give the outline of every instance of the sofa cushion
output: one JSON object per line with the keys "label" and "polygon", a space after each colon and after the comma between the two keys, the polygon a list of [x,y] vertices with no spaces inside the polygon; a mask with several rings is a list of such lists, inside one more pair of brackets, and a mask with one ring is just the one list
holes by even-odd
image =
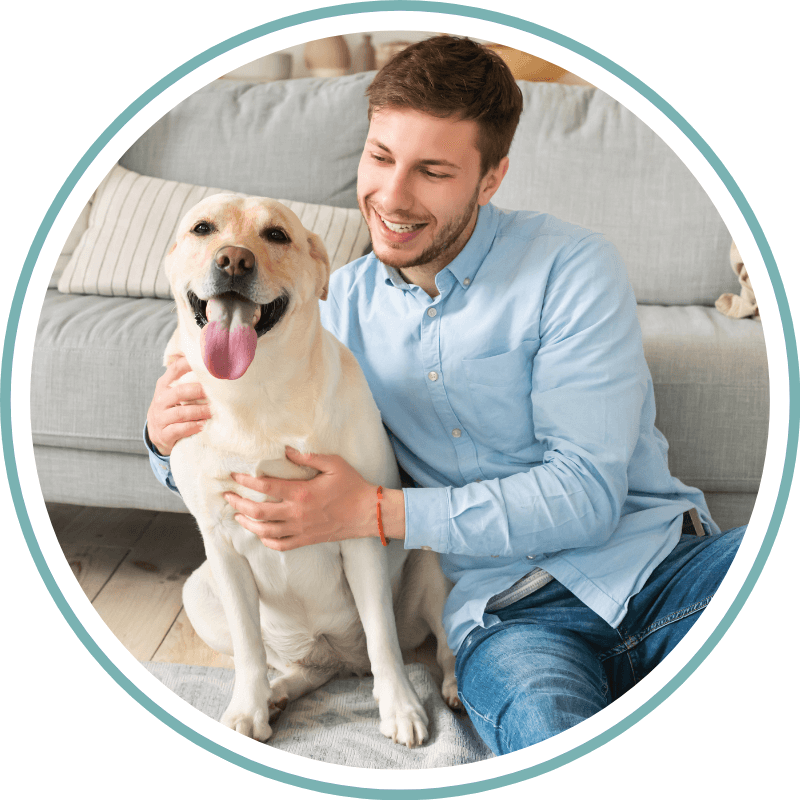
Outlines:
{"label": "sofa cushion", "polygon": [[250,194],[356,208],[356,174],[368,127],[365,91],[375,73],[362,73],[335,79],[308,78],[257,84],[220,79],[189,96],[160,120],[123,155],[121,165],[140,173],[198,185],[221,186]]}
{"label": "sofa cushion", "polygon": [[[653,376],[658,414],[657,424],[670,443],[670,469],[684,482],[710,491],[757,491],[764,459],[768,416],[768,384],[766,356],[761,325],[751,320],[731,320],[713,309],[701,307],[639,307],[646,356]],[[142,428],[156,381],[162,375],[162,354],[176,324],[172,303],[164,300],[67,295],[50,290],[47,294],[37,333],[31,385],[31,414],[34,444],[56,447],[143,455]]]}
{"label": "sofa cushion", "polygon": [[48,289],[38,325],[31,377],[31,420],[34,444],[124,453],[143,453],[142,428],[157,379],[161,376],[164,350],[177,324],[173,302],[146,298],[117,298],[67,294]]}
{"label": "sofa cushion", "polygon": [[[116,165],[97,189],[92,205],[87,227],[58,282],[60,292],[118,296],[171,298],[171,293],[164,267],[164,260],[180,221],[189,209],[202,199],[222,190],[142,175]],[[361,256],[370,243],[369,231],[358,209],[348,209],[284,200],[285,204],[297,215],[304,226],[320,235],[326,247],[333,270]]]}
{"label": "sofa cushion", "polygon": [[672,473],[686,483],[706,491],[723,492],[754,492],[758,490],[766,452],[769,414],[769,387],[767,357],[761,323],[750,319],[736,320],[726,317],[713,308],[688,307],[638,306],[645,353],[654,383],[657,413],[656,425],[669,442],[669,465]]}
{"label": "sofa cushion", "polygon": [[721,293],[740,291],[729,264],[730,234],[707,194],[676,154],[645,124],[613,98],[592,87],[520,82],[525,108],[510,153],[510,168],[493,201],[501,207],[544,211],[606,235],[621,251],[639,304],[713,305]]}

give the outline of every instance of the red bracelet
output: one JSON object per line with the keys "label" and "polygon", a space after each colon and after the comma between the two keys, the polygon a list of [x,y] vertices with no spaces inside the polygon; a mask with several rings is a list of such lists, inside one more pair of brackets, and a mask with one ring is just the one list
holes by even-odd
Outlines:
{"label": "red bracelet", "polygon": [[377,499],[376,508],[378,529],[383,546],[389,546],[385,536],[382,521],[380,501],[383,499],[382,490],[382,486],[379,486],[377,490]]}

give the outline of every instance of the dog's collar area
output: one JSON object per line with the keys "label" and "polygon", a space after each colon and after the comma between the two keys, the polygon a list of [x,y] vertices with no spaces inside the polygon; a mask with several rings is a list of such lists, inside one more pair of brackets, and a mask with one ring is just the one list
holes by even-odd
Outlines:
{"label": "dog's collar area", "polygon": [[[258,337],[265,334],[278,323],[288,308],[290,297],[284,292],[271,302],[260,306],[260,317],[254,328]],[[206,314],[207,300],[202,300],[193,292],[189,289],[187,297],[197,325],[201,329],[209,323]]]}

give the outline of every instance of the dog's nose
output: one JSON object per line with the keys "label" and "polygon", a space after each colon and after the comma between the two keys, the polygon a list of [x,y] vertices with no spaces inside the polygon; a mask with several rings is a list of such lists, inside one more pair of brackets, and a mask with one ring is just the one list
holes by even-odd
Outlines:
{"label": "dog's nose", "polygon": [[249,273],[255,267],[255,256],[251,251],[243,247],[231,246],[226,246],[219,249],[214,257],[214,263],[221,270],[232,276],[244,275]]}

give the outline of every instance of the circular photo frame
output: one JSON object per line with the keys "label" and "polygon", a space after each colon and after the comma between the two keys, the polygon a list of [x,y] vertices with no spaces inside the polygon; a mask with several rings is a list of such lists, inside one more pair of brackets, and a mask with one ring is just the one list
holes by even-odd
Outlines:
{"label": "circular photo frame", "polygon": [[[800,419],[797,345],[784,286],[766,237],[747,200],[716,154],[680,114],[649,87],[614,62],[568,37],[517,17],[457,4],[429,2],[365,2],[306,11],[256,27],[206,50],[171,72],[128,106],[98,138],[79,161],[52,202],[31,245],[11,304],[0,379],[0,412],[6,468],[16,513],[36,568],[64,618],[91,655],[132,698],[181,736],[242,769],[303,789],[341,796],[416,798],[453,797],[509,786],[557,769],[601,747],[640,721],[677,690],[709,655],[743,607],[765,565],[783,517],[794,472]],[[654,674],[605,712],[578,727],[583,729],[554,743],[495,759],[481,770],[455,767],[436,775],[392,777],[388,789],[384,772],[341,769],[325,770],[315,761],[313,773],[331,776],[321,781],[296,758],[286,761],[257,751],[258,745],[182,712],[180,702],[152,689],[151,679],[139,675],[140,665],[101,641],[88,618],[92,611],[74,606],[64,584],[72,577],[68,569],[56,569],[35,532],[42,518],[42,500],[30,468],[19,468],[14,444],[31,435],[28,415],[16,413],[14,403],[26,394],[12,397],[12,373],[21,330],[39,315],[25,310],[26,294],[41,252],[53,227],[72,196],[86,190],[90,175],[103,175],[124,148],[117,137],[127,142],[164,112],[217,75],[286,46],[337,33],[382,29],[438,30],[495,39],[527,51],[534,51],[586,78],[630,108],[661,135],[684,160],[718,206],[738,241],[745,239],[761,260],[751,271],[762,305],[774,312],[764,326],[770,357],[771,429],[765,471],[769,485],[762,484],[745,559],[725,582],[724,602],[688,635],[670,669]]]}

